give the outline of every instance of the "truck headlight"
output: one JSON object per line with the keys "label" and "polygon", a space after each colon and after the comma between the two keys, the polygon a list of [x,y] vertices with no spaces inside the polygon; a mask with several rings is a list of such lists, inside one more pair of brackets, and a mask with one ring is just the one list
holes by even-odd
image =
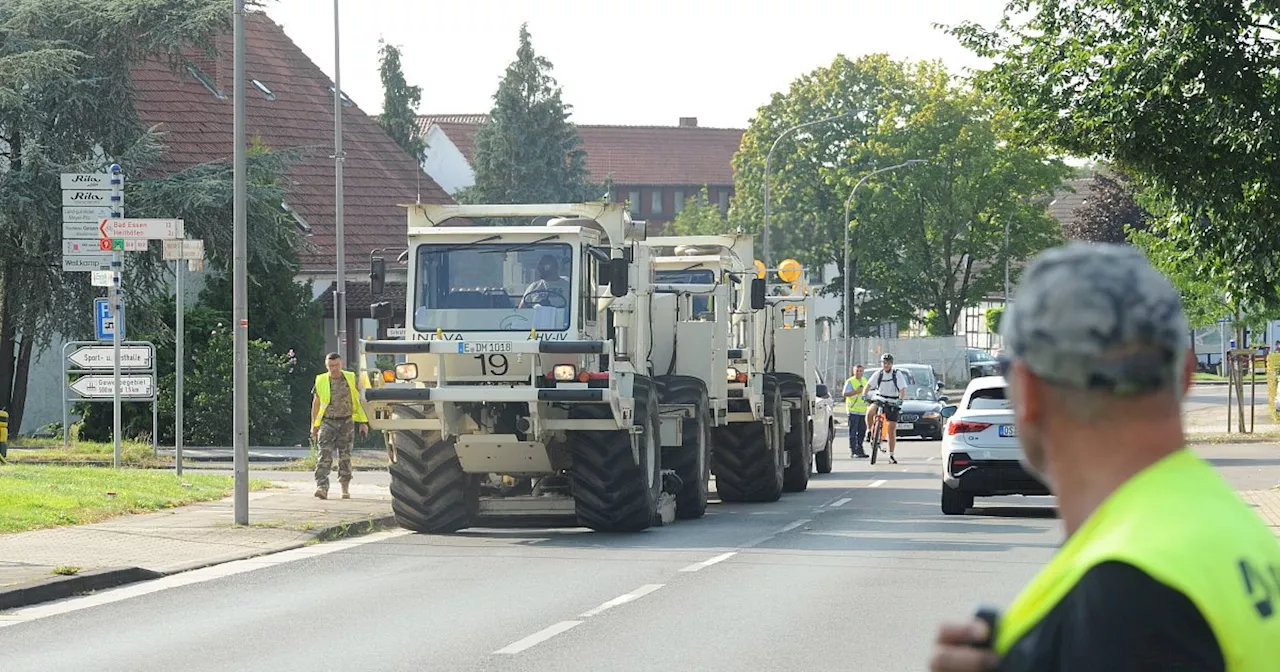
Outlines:
{"label": "truck headlight", "polygon": [[415,380],[418,376],[418,369],[416,363],[402,363],[395,366],[395,375],[397,379],[409,381]]}
{"label": "truck headlight", "polygon": [[560,382],[571,382],[575,380],[577,373],[576,366],[571,364],[561,364],[553,366],[552,376],[555,381]]}

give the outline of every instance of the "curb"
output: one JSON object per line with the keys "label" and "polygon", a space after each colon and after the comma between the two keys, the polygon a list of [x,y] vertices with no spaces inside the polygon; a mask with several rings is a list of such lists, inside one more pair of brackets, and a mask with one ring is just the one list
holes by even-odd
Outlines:
{"label": "curb", "polygon": [[246,555],[197,561],[163,571],[134,567],[108,568],[91,570],[72,576],[55,576],[37,582],[0,590],[0,611],[19,608],[144,581],[153,580],[176,574],[241,560],[264,556],[304,547],[310,544],[328,542],[372,533],[384,527],[395,525],[395,515],[388,515],[335,525],[310,531],[312,538],[305,541]]}

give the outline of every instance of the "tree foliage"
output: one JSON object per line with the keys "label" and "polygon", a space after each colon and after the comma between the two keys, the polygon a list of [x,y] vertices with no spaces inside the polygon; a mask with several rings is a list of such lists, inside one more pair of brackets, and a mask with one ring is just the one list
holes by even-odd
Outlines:
{"label": "tree foliage", "polygon": [[708,189],[705,185],[699,194],[688,198],[680,211],[670,225],[671,235],[682,236],[718,235],[730,232],[732,228],[727,218],[721,214],[720,209],[710,202]]}
{"label": "tree foliage", "polygon": [[579,147],[581,141],[575,126],[569,121],[571,106],[563,102],[561,89],[550,73],[553,67],[550,61],[534,52],[528,27],[521,25],[516,60],[509,65],[495,94],[489,122],[479,128],[475,136],[475,183],[461,197],[472,202],[507,203],[555,203],[600,199],[600,186],[588,184],[585,151]]}
{"label": "tree foliage", "polygon": [[1279,47],[1275,4],[1184,0],[1012,0],[1001,23],[990,30],[967,22],[949,29],[971,49],[996,64],[978,80],[1017,113],[1018,130],[1027,138],[1052,145],[1073,155],[1100,157],[1127,171],[1170,205],[1159,253],[1171,255],[1185,272],[1220,282],[1222,289],[1268,309],[1280,305],[1280,236],[1266,234],[1280,217],[1280,173],[1274,169],[1280,150],[1280,125],[1275,100],[1280,91]]}
{"label": "tree foliage", "polygon": [[1120,171],[1109,175],[1104,172],[1095,172],[1089,182],[1086,201],[1075,210],[1071,219],[1063,225],[1064,236],[1070,240],[1104,243],[1123,244],[1128,242],[1128,229],[1142,230],[1147,230],[1151,216],[1139,203],[1133,191],[1135,187],[1130,177]]}
{"label": "tree foliage", "polygon": [[[878,54],[851,61],[844,57],[797,80],[786,94],[776,94],[751,123],[735,161],[737,181],[732,217],[750,231],[759,232],[762,224],[763,167],[769,147],[783,130],[796,124],[858,110],[864,111],[799,132],[780,142],[772,160],[771,257],[794,256],[810,266],[843,261],[845,204],[857,182],[870,172],[914,158],[929,162],[879,175],[864,183],[852,203],[852,266],[857,269],[857,284],[869,293],[859,300],[855,333],[862,333],[885,321],[922,321],[921,314],[935,313],[930,333],[952,334],[963,310],[1003,286],[1005,256],[1016,264],[1059,240],[1059,227],[1046,213],[1047,198],[1069,173],[1067,167],[1040,151],[1009,142],[1009,115],[978,92],[960,85],[939,63],[903,63]],[[801,223],[816,220],[824,223],[813,227]],[[1004,231],[1010,229],[1007,250]]]}
{"label": "tree foliage", "polygon": [[379,40],[380,75],[384,92],[383,108],[378,120],[379,124],[396,143],[419,162],[423,161],[427,147],[418,121],[417,110],[421,100],[422,87],[409,85],[403,73],[400,47]]}

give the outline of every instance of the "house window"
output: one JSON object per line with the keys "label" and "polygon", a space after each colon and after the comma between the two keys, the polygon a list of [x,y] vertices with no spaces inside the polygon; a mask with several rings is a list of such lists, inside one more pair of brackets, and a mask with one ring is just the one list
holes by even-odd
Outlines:
{"label": "house window", "polygon": [[678,214],[682,211],[685,204],[685,194],[684,190],[678,189],[674,190],[673,201],[674,212]]}
{"label": "house window", "polygon": [[638,190],[631,190],[629,193],[630,210],[632,215],[637,217],[641,215],[641,192]]}
{"label": "house window", "polygon": [[720,190],[718,194],[719,208],[722,215],[726,215],[729,207],[729,192],[726,190]]}
{"label": "house window", "polygon": [[252,85],[263,93],[268,101],[274,101],[276,98],[275,94],[264,84],[260,81],[256,79],[252,79]]}
{"label": "house window", "polygon": [[659,189],[651,190],[651,214],[657,215],[662,213],[663,203],[663,192]]}

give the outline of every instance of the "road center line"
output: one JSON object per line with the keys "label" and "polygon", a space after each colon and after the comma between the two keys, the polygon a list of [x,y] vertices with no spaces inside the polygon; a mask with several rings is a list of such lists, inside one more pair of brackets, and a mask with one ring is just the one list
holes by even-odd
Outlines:
{"label": "road center line", "polygon": [[811,519],[802,519],[793,522],[774,532],[763,536],[743,544],[740,548],[744,550],[757,546],[809,522],[811,522]]}
{"label": "road center line", "polygon": [[666,584],[646,584],[636,590],[608,601],[597,607],[580,615],[579,619],[586,619],[600,614],[609,609],[638,599],[663,587]]}
{"label": "road center line", "polygon": [[695,572],[728,559],[736,554],[736,552],[729,552],[718,555],[707,560],[692,564],[679,570],[681,572]]}
{"label": "road center line", "polygon": [[878,480],[871,483],[870,483],[868,487],[872,487],[872,488],[881,486],[887,482],[886,480]]}
{"label": "road center line", "polygon": [[573,621],[561,621],[494,652],[499,655],[514,655],[563,633],[584,622],[580,620]]}
{"label": "road center line", "polygon": [[830,505],[830,508],[835,508],[840,507],[847,503],[851,501],[851,498],[841,498]]}

